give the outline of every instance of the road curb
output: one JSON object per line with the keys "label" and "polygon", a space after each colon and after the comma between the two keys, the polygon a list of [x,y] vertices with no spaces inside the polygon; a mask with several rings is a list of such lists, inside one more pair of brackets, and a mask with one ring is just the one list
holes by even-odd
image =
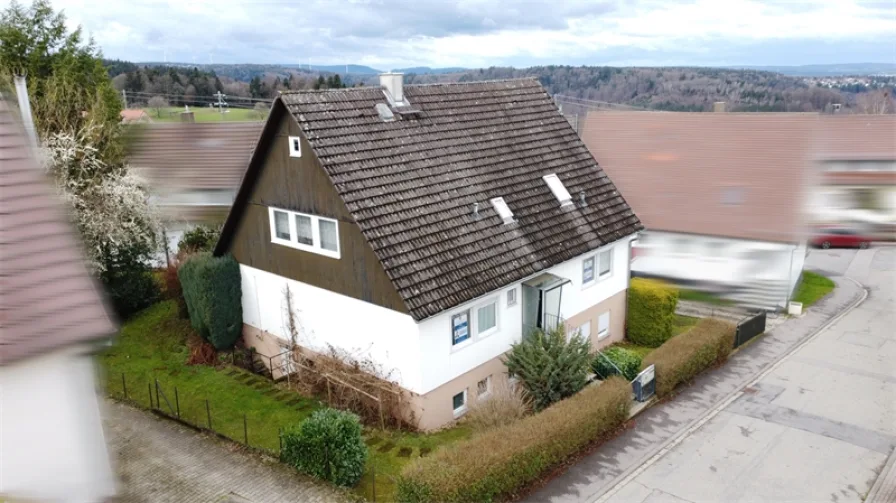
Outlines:
{"label": "road curb", "polygon": [[886,503],[896,501],[896,448],[891,453],[884,467],[881,471],[865,499],[865,503]]}
{"label": "road curb", "polygon": [[743,394],[744,389],[754,385],[781,365],[784,360],[802,348],[860,305],[868,298],[869,291],[864,285],[853,279],[842,275],[839,279],[852,281],[861,291],[859,297],[848,306],[832,317],[814,332],[806,336],[796,344],[745,381],[743,385],[720,400],[709,410],[701,416],[693,420],[684,428],[643,457],[641,461],[618,476],[608,485],[609,489],[593,496],[585,501],[589,503],[604,503],[630,482],[665,455],[684,440]]}

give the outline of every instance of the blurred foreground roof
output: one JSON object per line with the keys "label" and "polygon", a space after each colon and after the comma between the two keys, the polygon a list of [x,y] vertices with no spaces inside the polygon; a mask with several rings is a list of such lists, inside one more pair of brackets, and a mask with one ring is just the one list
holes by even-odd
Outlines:
{"label": "blurred foreground roof", "polygon": [[136,128],[133,147],[129,160],[131,166],[139,169],[140,173],[155,187],[195,190],[237,189],[249,162],[250,157],[259,138],[264,122],[227,122],[147,124]]}
{"label": "blurred foreground roof", "polygon": [[6,102],[0,97],[0,364],[7,364],[70,344],[109,336],[117,330],[106,311],[100,291],[85,266],[78,241],[60,202],[44,172],[34,159],[23,130]]}

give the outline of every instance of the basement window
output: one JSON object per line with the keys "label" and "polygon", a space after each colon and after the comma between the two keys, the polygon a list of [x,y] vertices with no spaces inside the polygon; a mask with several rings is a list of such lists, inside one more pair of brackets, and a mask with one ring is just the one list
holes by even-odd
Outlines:
{"label": "basement window", "polygon": [[504,200],[503,197],[498,197],[490,200],[492,205],[501,218],[504,224],[509,224],[514,222],[513,214]]}
{"label": "basement window", "polygon": [[271,241],[277,244],[315,253],[333,258],[340,259],[340,253],[337,220],[319,216],[300,213],[277,208],[269,208],[271,228]]}
{"label": "basement window", "polygon": [[289,144],[289,153],[290,157],[301,157],[301,140],[299,136],[288,136]]}
{"label": "basement window", "polygon": [[572,204],[571,198],[570,194],[556,174],[551,174],[543,177],[548,186],[561,205],[562,206],[566,206]]}

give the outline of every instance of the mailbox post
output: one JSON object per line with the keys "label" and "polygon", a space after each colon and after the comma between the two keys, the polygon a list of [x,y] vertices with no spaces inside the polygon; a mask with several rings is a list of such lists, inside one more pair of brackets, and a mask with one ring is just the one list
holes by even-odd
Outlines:
{"label": "mailbox post", "polygon": [[632,382],[633,392],[637,401],[642,402],[649,400],[655,393],[656,388],[655,379],[655,369],[654,365],[650,365],[650,366],[638,374]]}

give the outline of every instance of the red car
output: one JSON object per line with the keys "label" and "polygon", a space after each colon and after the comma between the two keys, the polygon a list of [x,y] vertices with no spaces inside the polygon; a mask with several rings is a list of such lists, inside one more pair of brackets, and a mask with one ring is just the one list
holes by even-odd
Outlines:
{"label": "red car", "polygon": [[817,230],[811,241],[812,245],[826,249],[833,247],[850,247],[867,248],[873,240],[873,238],[856,230],[847,228],[823,228]]}

